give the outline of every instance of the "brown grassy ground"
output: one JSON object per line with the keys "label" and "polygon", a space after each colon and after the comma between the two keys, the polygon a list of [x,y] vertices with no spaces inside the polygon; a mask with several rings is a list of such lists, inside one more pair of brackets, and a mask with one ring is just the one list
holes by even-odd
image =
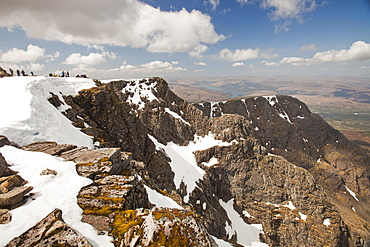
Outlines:
{"label": "brown grassy ground", "polygon": [[360,133],[352,131],[342,130],[341,132],[350,140],[352,141],[366,150],[370,155],[370,137],[367,135],[363,133]]}

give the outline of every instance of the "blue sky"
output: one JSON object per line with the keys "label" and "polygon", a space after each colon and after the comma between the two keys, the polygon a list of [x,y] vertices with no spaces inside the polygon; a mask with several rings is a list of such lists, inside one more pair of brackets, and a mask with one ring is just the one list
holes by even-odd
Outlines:
{"label": "blue sky", "polygon": [[0,11],[0,65],[4,68],[23,69],[27,72],[43,75],[69,70],[71,75],[84,74],[96,78],[124,78],[154,76],[178,76],[191,77],[243,75],[272,76],[291,75],[337,75],[370,77],[370,0],[191,0],[187,1],[179,0],[109,0],[105,1],[91,0],[60,1],[40,0],[17,0],[4,3]]}

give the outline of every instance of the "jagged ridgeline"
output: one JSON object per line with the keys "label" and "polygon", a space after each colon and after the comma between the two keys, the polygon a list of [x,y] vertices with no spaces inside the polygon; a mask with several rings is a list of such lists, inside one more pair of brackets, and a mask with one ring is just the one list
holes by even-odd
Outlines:
{"label": "jagged ridgeline", "polygon": [[[133,81],[114,81],[107,83],[96,82],[96,87],[80,91],[78,95],[64,95],[54,92],[49,100],[57,108],[81,131],[93,137],[96,149],[78,148],[72,145],[63,145],[50,142],[36,143],[24,146],[24,150],[41,151],[75,162],[78,174],[93,181],[79,191],[77,204],[83,209],[82,220],[92,225],[103,234],[108,232],[116,246],[370,246],[370,158],[366,152],[346,139],[342,134],[327,124],[319,115],[312,113],[304,103],[295,98],[287,96],[267,96],[225,101],[192,104],[180,98],[170,90],[166,81],[160,77]],[[19,246],[32,237],[32,229],[10,242],[8,246]],[[64,221],[59,210],[51,213],[43,222]],[[36,235],[34,243],[43,243],[53,241],[48,234],[44,234],[44,239]],[[167,207],[160,207],[158,198],[168,198]],[[83,237],[71,230],[72,237],[79,239]],[[89,239],[85,239],[82,246],[89,246]]]}

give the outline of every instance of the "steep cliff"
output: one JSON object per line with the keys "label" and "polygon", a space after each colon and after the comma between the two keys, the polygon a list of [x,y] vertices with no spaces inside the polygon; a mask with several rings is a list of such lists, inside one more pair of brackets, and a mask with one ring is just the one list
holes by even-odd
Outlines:
{"label": "steep cliff", "polygon": [[345,138],[341,133],[330,126],[318,115],[309,111],[308,107],[297,99],[287,96],[264,96],[224,102],[218,102],[199,104],[194,104],[197,108],[202,110],[205,115],[218,118],[226,114],[237,114],[244,117],[252,127],[254,136],[263,143],[269,153],[281,156],[291,163],[308,171],[315,181],[320,185],[328,200],[332,202],[351,231],[352,241],[360,246],[369,244],[369,219],[370,212],[369,208],[370,188],[370,159],[365,151]]}

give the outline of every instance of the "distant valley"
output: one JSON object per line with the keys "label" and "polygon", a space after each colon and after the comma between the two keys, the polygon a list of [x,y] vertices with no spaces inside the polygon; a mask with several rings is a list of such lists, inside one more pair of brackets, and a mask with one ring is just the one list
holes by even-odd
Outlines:
{"label": "distant valley", "polygon": [[293,96],[301,100],[307,104],[311,111],[318,113],[331,125],[342,132],[348,138],[361,146],[370,152],[370,79],[350,77],[309,77],[305,78],[292,76],[288,77],[252,77],[219,77],[197,78],[167,78],[170,87],[178,96],[191,102],[221,101],[232,98],[248,97],[266,95],[288,95]]}

